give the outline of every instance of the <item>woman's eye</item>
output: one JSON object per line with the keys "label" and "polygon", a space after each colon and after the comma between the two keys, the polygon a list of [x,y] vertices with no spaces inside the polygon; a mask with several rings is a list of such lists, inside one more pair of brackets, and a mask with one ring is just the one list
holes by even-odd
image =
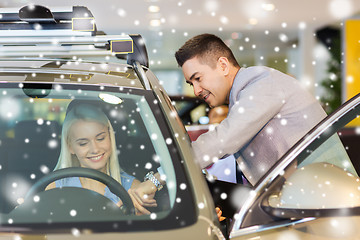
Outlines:
{"label": "woman's eye", "polygon": [[101,134],[99,137],[98,135],[96,139],[98,140],[96,141],[103,141],[105,139],[107,135],[106,134]]}
{"label": "woman's eye", "polygon": [[80,141],[79,146],[84,146],[88,143],[84,142],[81,142]]}

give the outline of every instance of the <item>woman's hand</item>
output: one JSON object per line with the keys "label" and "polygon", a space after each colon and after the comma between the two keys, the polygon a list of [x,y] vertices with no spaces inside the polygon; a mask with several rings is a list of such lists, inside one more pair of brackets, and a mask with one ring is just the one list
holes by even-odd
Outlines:
{"label": "woman's hand", "polygon": [[149,214],[152,213],[145,208],[146,207],[156,207],[157,205],[156,201],[154,198],[157,189],[154,184],[150,181],[141,182],[135,179],[131,187],[128,191],[129,194],[133,202],[136,212],[137,215]]}

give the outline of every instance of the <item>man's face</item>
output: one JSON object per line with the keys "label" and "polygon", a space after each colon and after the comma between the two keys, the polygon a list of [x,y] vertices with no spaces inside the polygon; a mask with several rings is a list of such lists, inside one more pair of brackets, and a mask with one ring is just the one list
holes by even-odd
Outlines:
{"label": "man's face", "polygon": [[218,60],[215,68],[212,68],[208,65],[204,63],[201,63],[197,57],[188,60],[183,64],[182,69],[185,78],[187,83],[193,86],[194,94],[198,97],[205,100],[210,107],[215,107],[223,104],[227,102],[231,88],[225,78],[224,71],[221,65]]}

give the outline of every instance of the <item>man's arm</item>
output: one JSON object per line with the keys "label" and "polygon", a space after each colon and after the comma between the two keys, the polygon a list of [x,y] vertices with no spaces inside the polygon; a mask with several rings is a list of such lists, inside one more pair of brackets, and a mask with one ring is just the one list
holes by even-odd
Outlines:
{"label": "man's arm", "polygon": [[212,164],[215,159],[219,159],[228,154],[233,154],[238,151],[256,135],[280,110],[283,104],[284,97],[281,93],[279,86],[275,85],[274,81],[269,77],[263,77],[249,84],[240,91],[238,91],[236,98],[237,102],[229,110],[228,117],[221,122],[213,131],[209,131],[199,136],[197,140],[192,143],[193,148],[196,158],[202,169]]}

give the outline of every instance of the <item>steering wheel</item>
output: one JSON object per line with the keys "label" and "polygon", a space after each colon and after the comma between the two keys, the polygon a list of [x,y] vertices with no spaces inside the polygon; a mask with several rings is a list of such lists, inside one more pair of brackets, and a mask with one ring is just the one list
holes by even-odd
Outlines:
{"label": "steering wheel", "polygon": [[123,204],[122,210],[126,215],[135,213],[135,209],[132,201],[128,193],[121,184],[111,177],[106,174],[93,169],[78,167],[67,168],[61,169],[51,172],[38,180],[30,189],[24,199],[31,198],[38,193],[45,190],[46,186],[51,183],[57,180],[70,177],[84,177],[93,179],[98,181],[108,186],[109,190],[117,196],[122,200]]}

